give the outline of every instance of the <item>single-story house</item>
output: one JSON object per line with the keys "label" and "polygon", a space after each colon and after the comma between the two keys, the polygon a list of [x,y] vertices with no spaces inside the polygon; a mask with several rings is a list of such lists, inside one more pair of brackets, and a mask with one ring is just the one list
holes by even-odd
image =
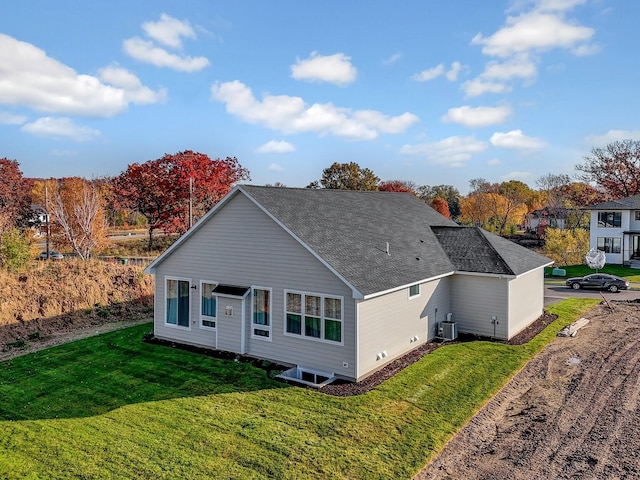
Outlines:
{"label": "single-story house", "polygon": [[300,189],[238,185],[184,235],[144,270],[155,275],[154,334],[157,338],[252,356],[292,366],[300,377],[313,380],[335,377],[358,381],[411,350],[437,338],[454,339],[458,331],[506,340],[514,336],[544,313],[544,270],[552,261],[510,241],[474,227],[462,227],[442,216],[412,194],[321,189]]}
{"label": "single-story house", "polygon": [[628,264],[640,260],[640,194],[620,199],[596,204],[585,208],[590,211],[590,248],[596,248],[606,253],[606,263],[619,264]]}

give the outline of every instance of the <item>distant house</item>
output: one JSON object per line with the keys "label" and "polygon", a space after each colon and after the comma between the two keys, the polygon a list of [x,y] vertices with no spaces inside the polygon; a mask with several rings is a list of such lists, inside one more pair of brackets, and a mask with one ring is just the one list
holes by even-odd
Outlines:
{"label": "distant house", "polygon": [[640,261],[640,194],[616,200],[601,203],[586,207],[590,212],[590,247],[604,251],[606,255],[606,262],[614,264],[626,264],[636,261]]}
{"label": "distant house", "polygon": [[542,237],[546,228],[555,228],[564,229],[566,223],[567,209],[553,209],[546,207],[545,208],[532,211],[525,216],[525,229],[530,232]]}
{"label": "distant house", "polygon": [[411,350],[438,337],[453,339],[459,331],[500,339],[509,339],[543,314],[544,267],[551,264],[551,260],[478,228],[462,227],[445,218],[411,194],[320,189],[292,189],[243,185],[237,186],[181,238],[144,270],[155,275],[154,333],[157,338],[239,353],[290,365],[305,379],[343,378],[356,382]]}

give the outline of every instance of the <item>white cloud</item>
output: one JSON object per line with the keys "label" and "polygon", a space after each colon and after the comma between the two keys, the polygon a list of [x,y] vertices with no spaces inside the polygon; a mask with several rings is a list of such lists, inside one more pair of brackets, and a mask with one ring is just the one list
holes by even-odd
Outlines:
{"label": "white cloud", "polygon": [[489,166],[498,166],[502,164],[501,160],[494,158],[489,160],[488,159],[487,164]]}
{"label": "white cloud", "polygon": [[486,66],[484,72],[479,76],[483,79],[505,81],[510,80],[514,78],[531,79],[536,77],[537,73],[537,67],[528,55],[518,55],[504,62],[489,62]]}
{"label": "white cloud", "polygon": [[505,83],[493,82],[487,82],[478,77],[478,78],[464,82],[461,88],[467,97],[476,97],[488,93],[505,93],[511,91],[511,87]]}
{"label": "white cloud", "polygon": [[98,76],[103,82],[123,89],[125,93],[125,98],[130,101],[139,104],[148,104],[157,103],[166,99],[167,94],[166,89],[162,89],[155,91],[143,85],[137,76],[125,69],[114,65],[98,70]]}
{"label": "white cloud", "polygon": [[447,72],[446,74],[446,78],[450,81],[456,81],[461,70],[462,70],[462,66],[459,62],[455,61],[457,62],[453,62],[450,68]]}
{"label": "white cloud", "polygon": [[266,143],[259,147],[256,151],[258,153],[286,153],[295,151],[295,147],[291,143],[284,141],[277,141],[273,140]]}
{"label": "white cloud", "polygon": [[124,90],[103,84],[95,76],[81,75],[67,66],[47,56],[45,52],[31,44],[17,40],[0,32],[0,104],[17,105],[24,106],[41,112],[108,117],[120,113],[128,107]]}
{"label": "white cloud", "polygon": [[631,139],[636,140],[640,139],[640,130],[615,130],[613,129],[599,135],[591,135],[586,138],[586,142],[594,147],[603,147],[613,142]]}
{"label": "white cloud", "polygon": [[344,86],[354,82],[357,76],[357,70],[351,63],[351,58],[341,53],[325,56],[320,55],[316,52],[312,52],[309,58],[301,60],[299,58],[296,63],[291,66],[292,78],[299,80],[303,80],[332,83],[337,85]]}
{"label": "white cloud", "polygon": [[24,106],[36,111],[57,114],[109,117],[124,112],[130,103],[145,104],[154,103],[163,99],[166,94],[162,91],[156,92],[142,85],[139,79],[125,70],[110,66],[99,71],[98,76],[79,74],[71,68],[50,57],[42,50],[31,44],[17,40],[4,34],[0,35],[0,104]]}
{"label": "white cloud", "polygon": [[499,180],[505,181],[514,180],[518,180],[522,181],[533,178],[533,174],[529,172],[513,171],[508,173],[501,176]]}
{"label": "white cloud", "polygon": [[144,40],[137,37],[133,37],[124,41],[123,46],[125,52],[132,57],[143,62],[152,64],[158,67],[164,67],[173,69],[179,71],[192,72],[201,70],[210,64],[209,60],[205,57],[192,57],[169,52],[163,48],[157,46],[151,41]]}
{"label": "white cloud", "polygon": [[422,71],[416,74],[411,77],[415,80],[422,82],[429,81],[434,79],[443,74],[445,70],[443,64],[440,64],[435,67],[428,69]]}
{"label": "white cloud", "polygon": [[547,13],[535,10],[515,17],[507,17],[506,26],[489,37],[485,37],[479,33],[470,42],[475,45],[481,45],[483,53],[492,56],[506,57],[518,53],[533,51],[542,51],[557,48],[572,49],[591,40],[595,33],[594,29],[567,22],[557,12]]}
{"label": "white cloud", "polygon": [[512,112],[511,107],[506,105],[495,107],[475,107],[465,106],[449,109],[447,114],[442,117],[442,121],[447,122],[458,123],[470,128],[479,128],[502,123]]}
{"label": "white cloud", "polygon": [[[186,55],[182,52],[182,37],[196,39],[196,32],[187,21],[181,21],[163,13],[158,22],[144,22],[142,28],[151,40],[147,40],[137,37],[126,39],[123,43],[123,50],[131,57],[146,63],[179,71],[190,72],[200,71],[211,64],[206,57],[200,56],[194,57]],[[169,51],[161,46],[157,46],[157,42],[164,46],[174,50],[174,52]]]}
{"label": "white cloud", "polygon": [[400,53],[395,53],[381,62],[385,65],[391,65],[395,63],[401,59],[403,55]]}
{"label": "white cloud", "polygon": [[153,39],[165,45],[175,49],[182,48],[182,37],[196,39],[196,34],[188,21],[180,21],[162,12],[159,22],[147,22],[143,23],[142,27],[146,34]]}
{"label": "white cloud", "polygon": [[268,171],[275,172],[281,172],[285,171],[285,168],[280,165],[276,163],[271,163],[268,167]]}
{"label": "white cloud", "polygon": [[250,88],[237,80],[232,82],[218,83],[211,86],[212,100],[225,103],[227,112],[249,123],[256,124],[285,133],[315,132],[321,135],[334,135],[359,140],[369,140],[377,138],[381,133],[401,133],[418,121],[418,117],[408,112],[398,116],[391,117],[376,111],[339,108],[330,103],[307,105],[301,97],[265,95],[261,101],[255,98]]}
{"label": "white cloud", "polygon": [[452,136],[433,143],[427,143],[412,145],[405,145],[401,147],[400,153],[404,155],[413,155],[426,157],[431,164],[442,165],[452,167],[464,167],[475,153],[479,153],[485,150],[488,146],[486,142],[479,141],[472,136],[460,137],[462,136]]}
{"label": "white cloud", "polygon": [[27,121],[27,117],[23,115],[13,114],[9,112],[4,111],[0,111],[0,124],[9,125],[20,125]]}
{"label": "white cloud", "polygon": [[70,118],[62,118],[42,117],[33,122],[25,124],[21,129],[25,132],[31,134],[41,137],[52,138],[62,140],[72,140],[78,142],[83,142],[93,140],[100,136],[100,132],[91,128],[77,125],[72,122]]}
{"label": "white cloud", "polygon": [[496,147],[501,148],[519,150],[534,150],[544,148],[547,144],[541,139],[524,135],[520,129],[507,132],[497,132],[492,135],[490,139],[491,144]]}

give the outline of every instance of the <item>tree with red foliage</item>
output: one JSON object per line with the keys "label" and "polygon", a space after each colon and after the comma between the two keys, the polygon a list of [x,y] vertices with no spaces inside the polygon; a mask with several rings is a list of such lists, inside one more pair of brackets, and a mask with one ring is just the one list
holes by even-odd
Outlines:
{"label": "tree with red foliage", "polygon": [[451,217],[447,201],[440,197],[435,197],[432,202],[431,207],[446,218],[450,219]]}
{"label": "tree with red foliage", "polygon": [[239,181],[250,179],[248,170],[242,167],[236,158],[231,158],[211,160],[207,155],[187,150],[173,155],[166,154],[160,159],[148,161],[142,164],[135,163],[128,166],[127,170],[115,179],[115,190],[120,207],[135,209],[148,219],[149,231],[149,251],[152,247],[152,235],[154,230],[162,229],[167,233],[184,233],[191,226],[192,220],[197,221],[226,194]]}
{"label": "tree with red foliage", "polygon": [[379,183],[378,188],[379,191],[393,192],[397,192],[416,193],[412,187],[412,182],[403,181],[397,180],[390,180],[388,181],[383,181]]}
{"label": "tree with red foliage", "polygon": [[11,228],[16,227],[23,228],[27,226],[31,216],[31,198],[30,194],[32,185],[32,180],[24,178],[17,161],[4,158],[0,160],[0,180],[0,209],[1,223],[0,227]]}
{"label": "tree with red foliage", "polygon": [[584,162],[575,165],[576,170],[582,172],[578,177],[582,180],[595,183],[607,194],[610,200],[615,200],[626,197],[640,194],[640,142],[628,139],[611,143],[603,148],[593,148],[591,154],[584,157]]}

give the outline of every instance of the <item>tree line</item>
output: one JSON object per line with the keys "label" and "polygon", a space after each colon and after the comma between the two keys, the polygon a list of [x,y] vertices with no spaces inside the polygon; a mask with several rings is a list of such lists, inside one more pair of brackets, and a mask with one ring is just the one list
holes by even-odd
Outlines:
{"label": "tree line", "polygon": [[[0,158],[0,174],[3,180],[0,184],[0,265],[9,268],[18,268],[33,257],[30,228],[38,226],[44,220],[33,208],[38,204],[41,211],[49,215],[57,243],[72,250],[81,258],[88,259],[105,246],[107,228],[115,226],[144,226],[148,233],[148,249],[152,248],[154,230],[183,234],[239,182],[250,180],[250,174],[235,157],[212,159],[205,154],[187,150],[142,163],[132,163],[118,176],[93,179],[74,177],[43,179],[24,178],[16,160]],[[594,203],[640,194],[640,141],[624,140],[611,143],[603,148],[595,148],[574,166],[577,172],[573,179],[569,175],[548,173],[536,180],[537,190],[516,179],[495,184],[478,177],[469,181],[469,193],[463,196],[453,185],[420,185],[408,180],[381,180],[373,171],[354,162],[333,164],[323,170],[321,178],[308,184],[306,188],[320,188],[403,192],[415,195],[446,217],[467,225],[475,225],[501,235],[512,233],[521,226],[527,213],[543,210],[549,218],[563,219],[563,230],[573,232],[583,229],[588,225],[583,208]],[[274,187],[285,186],[277,182]]]}

